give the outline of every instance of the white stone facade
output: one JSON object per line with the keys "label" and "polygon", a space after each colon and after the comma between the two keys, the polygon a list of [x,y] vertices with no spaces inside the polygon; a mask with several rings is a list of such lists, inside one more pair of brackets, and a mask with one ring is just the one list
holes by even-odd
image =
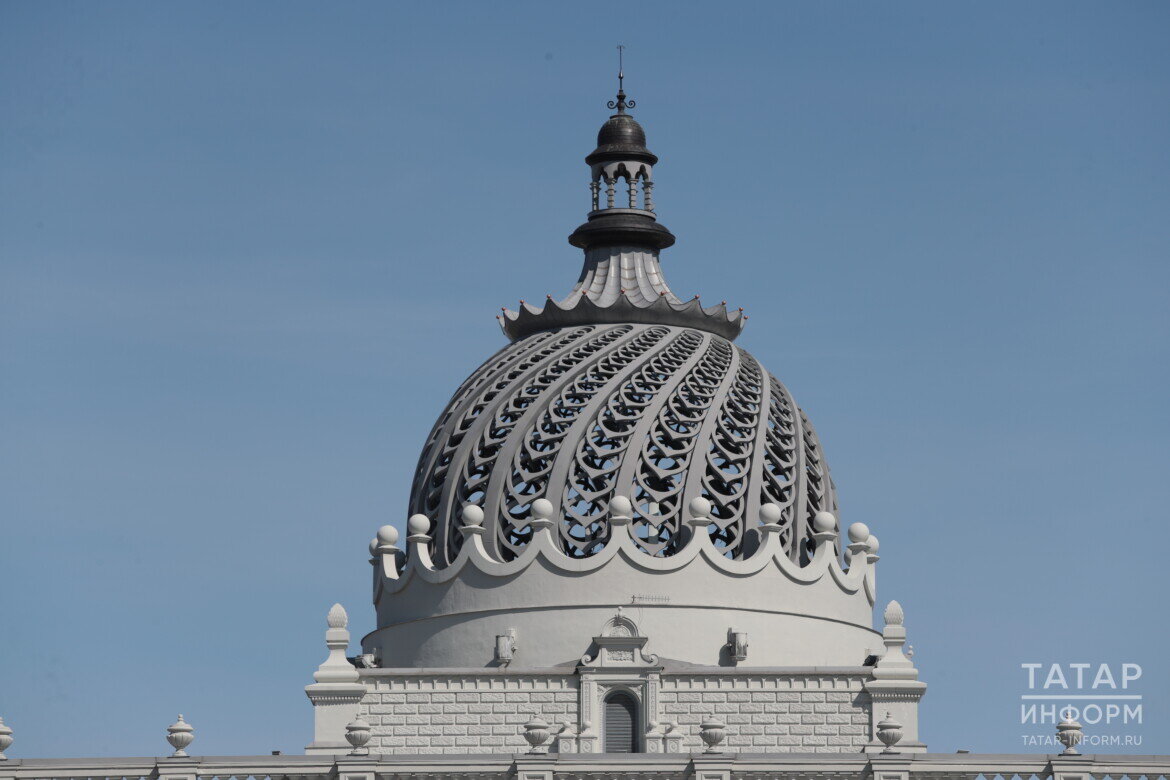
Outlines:
{"label": "white stone facade", "polygon": [[[318,711],[315,738],[308,752],[335,753],[345,748],[343,725],[354,719],[369,731],[369,749],[389,754],[513,753],[524,748],[526,726],[537,720],[547,732],[548,749],[557,753],[607,753],[605,702],[611,693],[625,693],[636,706],[630,726],[640,753],[681,753],[702,750],[701,731],[708,720],[720,725],[727,748],[746,753],[823,752],[872,752],[882,749],[879,720],[893,713],[899,720],[900,748],[908,753],[926,750],[918,738],[917,705],[925,690],[911,661],[901,652],[905,642],[904,615],[895,601],[885,610],[884,653],[871,665],[844,667],[792,667],[704,666],[666,659],[646,651],[650,640],[620,607],[589,642],[587,652],[577,660],[552,667],[523,668],[504,660],[495,666],[459,669],[356,667],[339,661],[339,648],[348,636],[341,607],[330,610],[329,655],[307,690]],[[749,653],[747,638],[732,632],[727,643],[735,655]],[[512,658],[514,635],[500,635],[503,656]]]}
{"label": "white stone facade", "polygon": [[[648,752],[694,752],[704,748],[698,736],[700,722],[715,715],[727,725],[726,749],[742,752],[860,752],[870,741],[871,712],[864,684],[871,676],[866,668],[852,672],[822,673],[771,672],[739,674],[726,670],[693,673],[647,672],[638,678],[653,678],[655,712],[644,712]],[[536,716],[548,722],[559,737],[566,727],[573,735],[579,734],[579,714],[588,710],[581,700],[583,678],[575,673],[483,673],[429,674],[410,671],[368,670],[362,674],[367,690],[359,711],[372,728],[371,750],[382,753],[514,753],[524,749],[523,724]],[[666,750],[649,748],[654,735],[673,722],[678,739],[664,742]],[[576,752],[579,740],[556,739],[552,751]],[[601,746],[596,739],[580,752],[593,752]]]}
{"label": "white stone facade", "polygon": [[659,699],[665,719],[676,721],[686,736],[683,749],[696,750],[702,747],[696,736],[701,720],[713,714],[728,726],[727,749],[742,752],[859,752],[869,743],[871,715],[868,695],[862,687],[869,674],[793,675],[786,674],[730,676],[724,675],[664,675]]}
{"label": "white stone facade", "polygon": [[573,675],[468,675],[376,674],[365,678],[369,690],[360,708],[375,733],[369,747],[377,752],[394,753],[515,753],[528,748],[521,735],[523,724],[536,715],[553,724],[575,719],[578,708],[577,678]]}

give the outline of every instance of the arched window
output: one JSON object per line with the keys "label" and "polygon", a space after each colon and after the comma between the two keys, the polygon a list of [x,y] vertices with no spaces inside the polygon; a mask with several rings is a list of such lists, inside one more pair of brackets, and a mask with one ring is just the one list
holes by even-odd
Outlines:
{"label": "arched window", "polygon": [[603,728],[605,753],[630,753],[639,752],[638,717],[638,702],[629,692],[617,691],[608,695],[604,701],[604,711]]}

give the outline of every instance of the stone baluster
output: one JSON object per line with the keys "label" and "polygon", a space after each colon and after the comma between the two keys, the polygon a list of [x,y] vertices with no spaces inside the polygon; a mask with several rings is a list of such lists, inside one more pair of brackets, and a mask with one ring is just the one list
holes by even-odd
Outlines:
{"label": "stone baluster", "polygon": [[638,184],[636,175],[627,178],[628,186],[628,207],[631,209],[635,209],[637,205],[637,194]]}
{"label": "stone baluster", "polygon": [[643,180],[643,200],[644,209],[653,213],[654,209],[652,194],[653,183],[648,179]]}
{"label": "stone baluster", "polygon": [[615,204],[615,186],[616,178],[606,178],[606,186],[607,208],[614,208]]}

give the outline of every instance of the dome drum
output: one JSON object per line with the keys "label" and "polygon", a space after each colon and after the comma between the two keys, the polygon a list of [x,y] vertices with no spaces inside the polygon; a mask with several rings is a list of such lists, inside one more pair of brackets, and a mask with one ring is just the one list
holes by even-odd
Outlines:
{"label": "dome drum", "polygon": [[[553,504],[538,500],[532,540],[517,557],[504,561],[490,553],[482,510],[472,505],[460,530],[465,541],[452,563],[440,568],[431,558],[426,518],[412,517],[408,553],[384,543],[372,557],[378,628],[363,639],[363,652],[377,656],[381,667],[469,668],[490,665],[498,636],[511,635],[516,643],[515,665],[526,667],[553,667],[574,663],[589,642],[584,629],[605,620],[618,606],[633,611],[667,657],[678,663],[711,666],[734,664],[727,645],[731,629],[752,636],[751,656],[743,666],[861,666],[878,640],[870,625],[875,594],[876,540],[861,523],[850,528],[847,568],[839,561],[835,519],[828,513],[818,514],[812,557],[802,565],[791,561],[783,546],[779,506],[767,505],[760,512],[761,541],[751,555],[740,560],[727,557],[707,533],[693,533],[673,557],[647,556],[628,516],[613,514],[608,519],[611,531],[603,548],[587,558],[570,557],[557,537]],[[686,510],[686,527],[700,529],[709,524],[707,501],[698,499]],[[614,500],[623,509],[628,501]]]}

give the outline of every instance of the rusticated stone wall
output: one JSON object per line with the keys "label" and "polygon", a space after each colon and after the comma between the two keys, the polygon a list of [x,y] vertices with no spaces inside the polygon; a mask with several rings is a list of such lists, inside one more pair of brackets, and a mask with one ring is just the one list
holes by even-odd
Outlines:
{"label": "rusticated stone wall", "polygon": [[554,676],[526,676],[500,674],[489,676],[408,676],[380,677],[368,681],[373,687],[363,701],[362,712],[366,713],[374,734],[369,747],[377,752],[416,753],[506,753],[523,752],[529,748],[522,736],[523,726],[535,713],[551,724],[577,720],[577,679],[574,675]]}
{"label": "rusticated stone wall", "polygon": [[[498,672],[482,674],[417,674],[367,676],[364,681],[370,689],[360,707],[374,733],[369,748],[383,753],[515,753],[529,749],[522,736],[523,725],[536,714],[549,723],[554,734],[565,721],[578,729],[579,677],[574,674],[516,674]],[[683,752],[703,749],[697,733],[702,720],[712,715],[727,724],[726,749],[744,752],[850,752],[860,750],[869,740],[869,700],[862,688],[863,675],[703,674],[662,673],[656,695],[658,713],[649,717],[659,723],[676,722],[684,738],[680,747]]]}
{"label": "rusticated stone wall", "polygon": [[695,736],[703,719],[711,715],[721,720],[728,726],[727,749],[748,752],[838,752],[861,749],[869,740],[870,713],[868,696],[862,689],[863,678],[848,676],[767,676],[663,675],[658,704],[664,720],[677,722],[681,730],[688,735],[687,746],[697,750],[699,744]]}

